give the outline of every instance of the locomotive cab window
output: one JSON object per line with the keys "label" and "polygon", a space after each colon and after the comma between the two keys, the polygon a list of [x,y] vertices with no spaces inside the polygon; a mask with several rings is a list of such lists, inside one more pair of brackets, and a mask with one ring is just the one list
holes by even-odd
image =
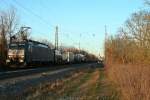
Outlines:
{"label": "locomotive cab window", "polygon": [[24,49],[25,48],[25,44],[10,44],[10,47],[8,48],[13,49]]}

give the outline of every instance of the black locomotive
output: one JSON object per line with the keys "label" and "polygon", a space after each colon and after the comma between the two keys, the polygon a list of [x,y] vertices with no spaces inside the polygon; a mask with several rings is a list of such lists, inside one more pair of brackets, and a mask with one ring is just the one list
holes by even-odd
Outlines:
{"label": "black locomotive", "polygon": [[6,61],[7,65],[14,64],[23,64],[25,66],[29,64],[33,64],[46,63],[53,63],[54,61],[54,50],[52,49],[47,45],[46,44],[31,40],[24,40],[20,41],[13,41],[9,44],[9,48],[7,56],[8,56],[8,57]]}

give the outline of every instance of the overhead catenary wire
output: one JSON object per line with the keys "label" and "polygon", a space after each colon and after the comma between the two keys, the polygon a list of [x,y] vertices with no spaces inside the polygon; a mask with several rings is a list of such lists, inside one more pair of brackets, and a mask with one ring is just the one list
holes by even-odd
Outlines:
{"label": "overhead catenary wire", "polygon": [[[26,12],[35,17],[41,22],[47,26],[49,27],[47,28],[52,28],[50,29],[54,30],[54,27],[57,25],[49,25],[51,24],[47,22],[49,21],[47,21],[42,17],[34,11],[33,12],[32,8],[29,8],[22,4],[16,0],[12,0],[14,1],[12,2],[15,6],[16,5],[22,9]],[[66,33],[60,33],[65,35],[62,36],[65,36],[70,39],[70,40],[74,42],[75,41],[69,33],[68,32],[66,36]],[[4,2],[8,4],[6,0],[3,0]],[[91,34],[88,33],[89,37]],[[80,32],[80,36],[81,38],[81,34]],[[41,31],[40,33],[42,33]],[[39,31],[38,30],[38,32],[39,32]]]}
{"label": "overhead catenary wire", "polygon": [[15,0],[13,0],[15,4],[16,4],[27,12],[31,14],[35,17],[39,19],[40,21],[49,26],[54,27],[56,26],[53,25],[49,25],[51,24],[47,22],[49,21],[47,21],[42,17],[30,9],[26,7],[17,1]]}
{"label": "overhead catenary wire", "polygon": [[[51,25],[47,22],[49,21],[47,21],[43,18],[28,8],[24,6],[20,3],[15,0],[14,1],[15,3],[22,8],[27,12],[31,14],[37,18],[42,22],[47,25],[52,27],[53,30],[55,26],[56,25]],[[72,40],[73,40],[70,36],[69,38]]]}

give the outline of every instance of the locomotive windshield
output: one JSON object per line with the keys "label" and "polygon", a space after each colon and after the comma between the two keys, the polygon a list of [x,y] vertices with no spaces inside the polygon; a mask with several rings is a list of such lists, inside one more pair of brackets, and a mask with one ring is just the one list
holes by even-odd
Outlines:
{"label": "locomotive windshield", "polygon": [[15,43],[11,43],[13,44],[10,44],[9,48],[12,49],[24,49],[25,48],[25,44],[21,44],[17,43],[19,44]]}

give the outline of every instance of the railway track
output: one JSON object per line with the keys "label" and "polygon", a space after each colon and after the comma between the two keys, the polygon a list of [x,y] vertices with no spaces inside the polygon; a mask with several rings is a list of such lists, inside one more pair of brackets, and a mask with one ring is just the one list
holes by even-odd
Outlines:
{"label": "railway track", "polygon": [[7,71],[5,70],[6,71],[1,71],[0,74],[0,82],[4,80],[5,80],[18,77],[25,76],[30,76],[31,75],[41,73],[52,72],[56,73],[54,72],[60,72],[66,70],[70,70],[74,69],[79,68],[82,66],[82,67],[86,67],[88,64],[88,67],[91,63],[86,64],[88,63],[85,63],[81,64],[77,64],[67,65],[57,66],[47,67],[39,68],[41,67],[35,68],[26,69],[12,70]]}
{"label": "railway track", "polygon": [[15,100],[17,99],[22,100],[27,100],[21,98],[25,98],[30,95],[31,92],[31,95],[34,90],[35,92],[35,89],[42,89],[41,86],[45,86],[48,84],[57,84],[58,80],[62,80],[66,77],[68,77],[74,73],[83,69],[94,68],[97,66],[98,67],[96,63],[87,63],[83,64],[76,64],[70,65],[58,66],[64,68],[55,69],[51,70],[51,69],[46,67],[46,68],[27,69],[24,70],[10,71],[0,73],[0,100]]}

